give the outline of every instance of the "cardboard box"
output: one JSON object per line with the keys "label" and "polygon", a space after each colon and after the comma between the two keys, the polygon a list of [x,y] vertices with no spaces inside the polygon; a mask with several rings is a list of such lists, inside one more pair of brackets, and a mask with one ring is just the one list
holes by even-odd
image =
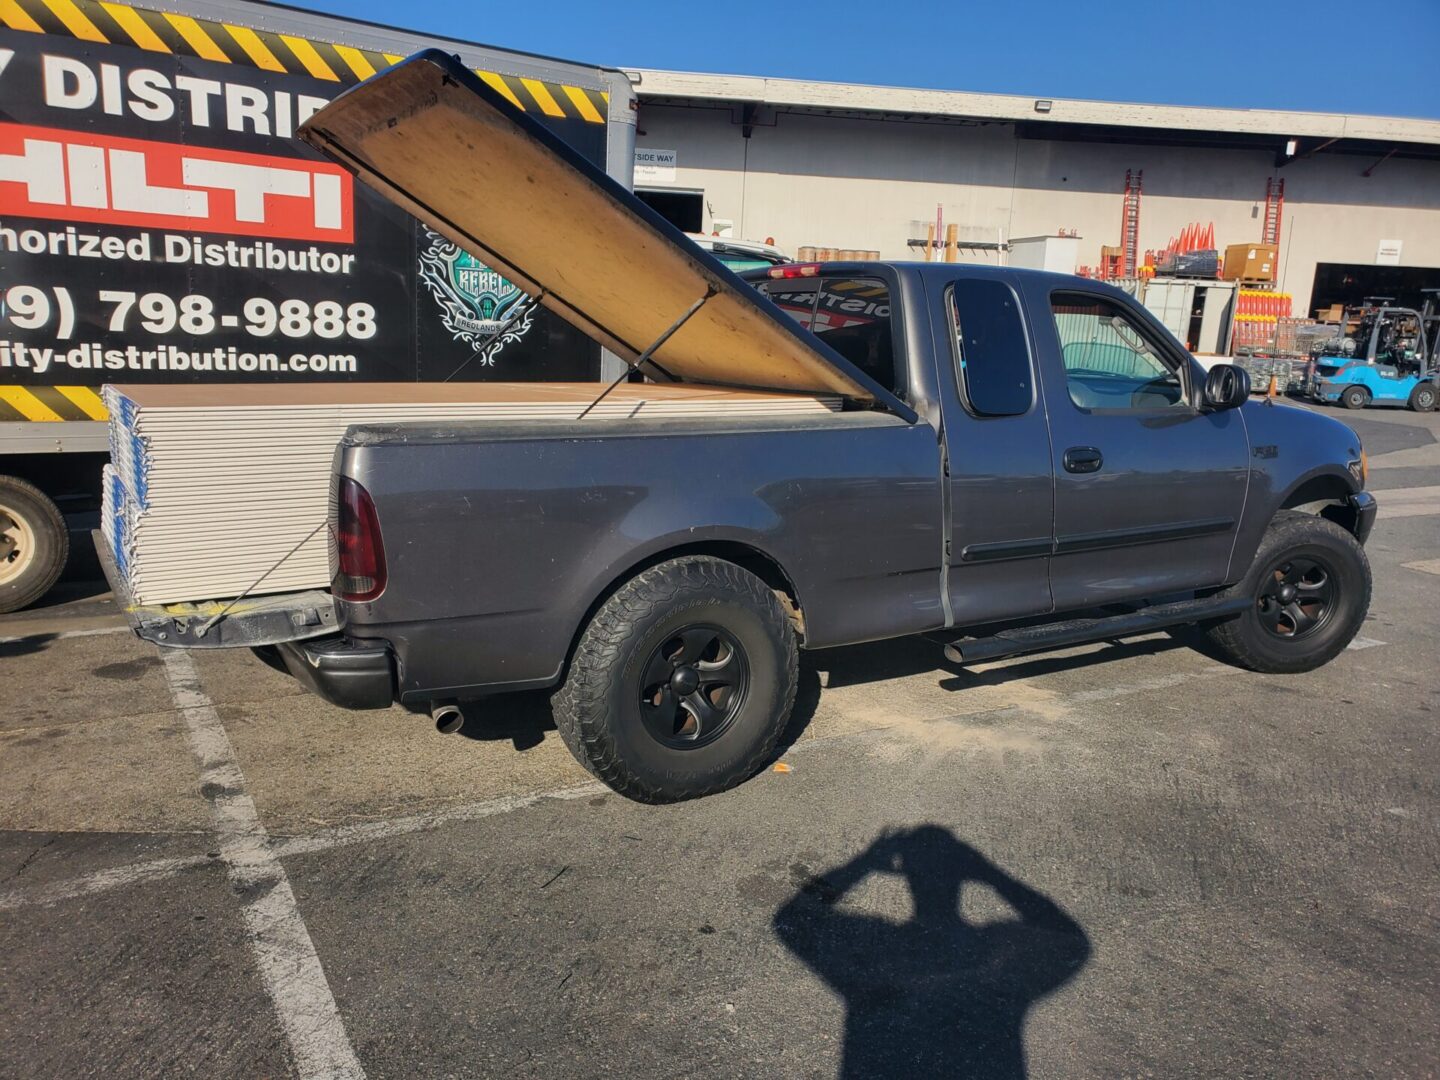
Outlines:
{"label": "cardboard box", "polygon": [[1326,323],[1340,323],[1344,316],[1344,306],[1341,304],[1335,304],[1325,308],[1319,308],[1316,312],[1316,319],[1321,322]]}
{"label": "cardboard box", "polygon": [[1226,247],[1222,275],[1223,280],[1241,281],[1274,282],[1277,251],[1275,245],[1257,244],[1233,244]]}

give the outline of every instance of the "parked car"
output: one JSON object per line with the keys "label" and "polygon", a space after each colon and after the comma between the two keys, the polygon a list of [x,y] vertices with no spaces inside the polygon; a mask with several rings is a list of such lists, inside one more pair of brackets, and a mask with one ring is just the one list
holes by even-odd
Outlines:
{"label": "parked car", "polygon": [[736,273],[787,263],[793,261],[772,243],[686,233],[687,237],[703,250],[707,251],[718,261]]}
{"label": "parked car", "polygon": [[741,280],[443,54],[425,53],[346,93],[307,123],[303,136],[571,319],[654,379],[830,396],[841,410],[772,418],[432,424],[352,427],[334,454],[334,598],[339,631],[303,640],[272,639],[280,661],[312,690],[345,707],[412,706],[452,725],[457,703],[513,690],[551,688],[558,731],[580,762],[621,794],[654,802],[701,796],[738,784],[770,759],[796,700],[798,651],[929,633],[957,664],[1192,624],[1232,662],[1262,672],[1305,672],[1334,658],[1355,635],[1368,609],[1372,576],[1362,547],[1376,515],[1359,440],[1346,425],[1296,406],[1249,400],[1249,377],[1229,364],[1204,371],[1144,308],[1113,287],[1069,276],[958,264],[796,264],[775,266]]}

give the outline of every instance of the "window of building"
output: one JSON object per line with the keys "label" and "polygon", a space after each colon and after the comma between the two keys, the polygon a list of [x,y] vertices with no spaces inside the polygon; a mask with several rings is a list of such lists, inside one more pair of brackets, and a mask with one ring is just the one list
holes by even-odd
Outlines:
{"label": "window of building", "polygon": [[950,290],[955,333],[956,367],[964,401],[971,412],[982,417],[1016,416],[1028,412],[1034,399],[1031,360],[1016,296],[1007,284],[992,280],[960,280]]}
{"label": "window of building", "polygon": [[1051,299],[1071,400],[1081,409],[1140,410],[1188,407],[1183,378],[1173,359],[1154,343],[1151,333],[1120,305],[1101,297],[1084,294],[1056,293]]}

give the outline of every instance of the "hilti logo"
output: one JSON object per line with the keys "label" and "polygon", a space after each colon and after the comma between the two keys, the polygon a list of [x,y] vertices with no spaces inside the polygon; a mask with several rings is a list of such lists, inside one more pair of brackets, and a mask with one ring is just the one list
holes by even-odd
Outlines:
{"label": "hilti logo", "polygon": [[298,159],[234,152],[12,124],[0,124],[0,215],[346,243],[353,241],[353,186],[350,174],[335,166]]}

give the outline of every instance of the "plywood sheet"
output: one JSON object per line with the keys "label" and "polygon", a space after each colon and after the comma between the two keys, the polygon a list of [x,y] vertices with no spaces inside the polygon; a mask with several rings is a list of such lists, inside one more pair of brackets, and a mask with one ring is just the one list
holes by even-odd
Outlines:
{"label": "plywood sheet", "polygon": [[498,271],[605,346],[633,362],[699,298],[711,298],[652,355],[660,373],[686,382],[838,393],[913,417],[908,407],[804,329],[530,117],[519,111],[448,56],[429,50],[370,79],[335,99],[302,126],[300,136],[356,173],[358,177]]}

